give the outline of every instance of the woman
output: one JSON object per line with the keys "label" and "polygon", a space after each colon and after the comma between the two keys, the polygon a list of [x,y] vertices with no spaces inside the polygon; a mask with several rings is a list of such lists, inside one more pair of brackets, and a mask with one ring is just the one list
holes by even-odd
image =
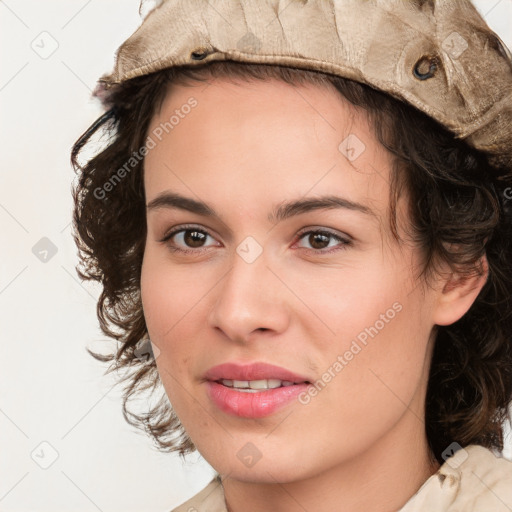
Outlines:
{"label": "woman", "polygon": [[[72,159],[80,178],[75,190],[74,227],[82,262],[81,277],[103,283],[97,314],[104,333],[122,342],[117,353],[100,359],[113,362],[109,370],[128,369],[124,411],[128,421],[146,429],[161,449],[184,454],[197,449],[218,473],[204,490],[175,510],[247,512],[269,510],[431,511],[512,510],[512,463],[497,456],[503,448],[503,425],[512,396],[511,290],[512,64],[510,54],[468,1],[293,1],[281,7],[277,1],[211,1],[207,4],[167,0],[153,10],[141,26],[119,49],[114,73],[101,79],[97,92],[107,111],[74,145]],[[80,166],[79,152],[101,127],[112,135],[101,152]],[[144,414],[130,410],[128,401],[161,385],[166,393]]]}

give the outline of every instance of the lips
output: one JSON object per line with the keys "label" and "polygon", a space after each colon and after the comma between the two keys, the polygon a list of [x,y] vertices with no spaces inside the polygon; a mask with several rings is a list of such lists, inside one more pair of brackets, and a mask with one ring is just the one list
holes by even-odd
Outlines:
{"label": "lips", "polygon": [[252,381],[267,380],[271,379],[296,383],[310,383],[309,377],[297,374],[281,367],[265,363],[254,363],[247,365],[241,365],[234,363],[226,363],[213,367],[207,371],[204,378],[209,381],[221,381],[222,379],[236,381]]}
{"label": "lips", "polygon": [[283,368],[265,363],[255,363],[248,365],[240,365],[232,362],[213,367],[205,373],[207,395],[214,405],[221,411],[228,414],[244,418],[262,418],[270,415],[296,400],[297,396],[306,391],[311,382],[308,376],[300,375]]}

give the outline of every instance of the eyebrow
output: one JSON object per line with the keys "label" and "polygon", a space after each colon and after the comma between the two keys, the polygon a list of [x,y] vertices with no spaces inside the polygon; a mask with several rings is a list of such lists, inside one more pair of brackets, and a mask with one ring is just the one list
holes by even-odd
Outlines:
{"label": "eyebrow", "polygon": [[[378,219],[378,215],[367,206],[347,199],[342,197],[331,195],[320,196],[322,197],[301,198],[297,200],[284,202],[276,206],[267,217],[270,223],[274,223],[282,221],[297,215],[320,209],[337,209],[341,208],[360,212]],[[164,208],[173,208],[183,210],[203,216],[215,218],[222,222],[221,216],[210,206],[206,203],[171,192],[164,192],[159,195],[148,203],[146,207],[148,211]]]}

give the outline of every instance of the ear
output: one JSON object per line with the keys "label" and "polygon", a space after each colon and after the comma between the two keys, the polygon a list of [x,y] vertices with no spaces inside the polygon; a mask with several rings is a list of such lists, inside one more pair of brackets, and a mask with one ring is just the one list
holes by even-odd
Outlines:
{"label": "ear", "polygon": [[454,323],[464,316],[476,299],[487,280],[489,272],[487,259],[485,255],[480,259],[475,273],[469,276],[463,276],[453,272],[449,272],[447,277],[442,278],[440,289],[434,312],[433,319],[434,323],[438,325],[449,325]]}

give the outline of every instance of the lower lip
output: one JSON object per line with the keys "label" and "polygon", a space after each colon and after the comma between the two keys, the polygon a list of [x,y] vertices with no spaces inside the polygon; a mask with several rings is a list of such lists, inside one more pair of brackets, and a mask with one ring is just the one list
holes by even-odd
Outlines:
{"label": "lower lip", "polygon": [[275,412],[293,401],[301,393],[306,391],[309,385],[305,383],[291,385],[272,389],[264,391],[250,392],[239,391],[234,388],[227,387],[217,382],[207,381],[207,391],[210,398],[222,411],[239,417],[248,418],[260,418],[265,417]]}

